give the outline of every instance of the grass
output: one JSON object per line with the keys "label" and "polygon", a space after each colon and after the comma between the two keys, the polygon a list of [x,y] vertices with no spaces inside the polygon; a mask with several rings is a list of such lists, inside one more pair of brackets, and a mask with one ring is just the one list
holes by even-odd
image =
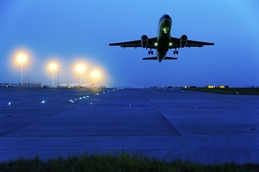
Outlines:
{"label": "grass", "polygon": [[196,91],[207,92],[215,93],[228,94],[237,94],[238,91],[238,94],[247,95],[259,95],[259,88],[185,88],[184,90]]}
{"label": "grass", "polygon": [[212,164],[205,165],[198,163],[192,163],[189,161],[183,161],[178,159],[170,163],[165,161],[158,160],[157,158],[149,158],[145,157],[140,154],[134,154],[132,155],[123,151],[122,153],[110,154],[112,153],[102,154],[94,154],[88,155],[87,153],[79,156],[69,156],[68,158],[64,158],[60,157],[43,161],[38,156],[30,159],[23,159],[11,160],[7,162],[0,162],[0,171],[3,172],[16,171],[14,172],[25,171],[46,171],[57,172],[61,171],[63,172],[70,171],[68,172],[79,171],[114,171],[118,172],[147,171],[155,171],[190,172],[218,172],[216,171],[225,172],[223,171],[232,172],[241,172],[246,171],[253,172],[257,172],[259,168],[259,164],[249,163],[243,164],[241,165],[236,163]]}

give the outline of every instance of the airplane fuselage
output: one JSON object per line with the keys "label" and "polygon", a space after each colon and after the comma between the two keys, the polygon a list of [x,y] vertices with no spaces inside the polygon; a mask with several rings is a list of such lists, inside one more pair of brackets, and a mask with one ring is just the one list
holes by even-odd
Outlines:
{"label": "airplane fuselage", "polygon": [[160,62],[165,58],[166,54],[169,49],[169,45],[171,40],[171,36],[170,32],[171,32],[172,21],[170,16],[166,14],[161,17],[158,24],[158,28],[157,45],[157,57],[159,62]]}

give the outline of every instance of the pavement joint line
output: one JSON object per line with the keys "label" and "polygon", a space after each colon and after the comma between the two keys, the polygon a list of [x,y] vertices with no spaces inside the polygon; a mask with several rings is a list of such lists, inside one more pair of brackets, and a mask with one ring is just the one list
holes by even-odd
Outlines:
{"label": "pavement joint line", "polygon": [[46,116],[37,120],[24,125],[20,127],[4,133],[0,135],[2,136],[0,137],[4,137],[6,135],[21,129],[32,124],[44,119],[45,119],[58,114],[61,113],[65,112],[66,111],[74,108],[80,105],[78,104],[76,105],[75,105],[72,107],[59,112],[51,115]]}
{"label": "pavement joint line", "polygon": [[106,135],[108,134],[103,135],[99,134],[94,134],[96,135],[63,135],[41,136],[43,135],[39,136],[0,136],[0,138],[71,138],[75,137],[76,138],[80,137],[80,138],[97,137],[129,137],[160,137],[179,137],[179,135],[171,134],[122,134]]}
{"label": "pavement joint line", "polygon": [[164,158],[164,160],[166,160],[174,148],[175,146],[179,141],[182,136],[177,136],[179,137],[175,143],[169,151],[168,153]]}
{"label": "pavement joint line", "polygon": [[172,126],[179,134],[179,135],[183,136],[182,135],[174,126],[162,113],[151,101],[146,95],[147,94],[143,94],[146,98],[157,111],[167,120],[165,121],[168,121]]}
{"label": "pavement joint line", "polygon": [[144,148],[146,149],[138,148],[140,149],[132,148],[124,148],[120,150],[119,150],[116,148],[100,148],[102,149],[98,148],[99,149],[93,148],[87,149],[87,150],[84,148],[62,148],[58,149],[54,148],[40,149],[32,149],[30,148],[26,149],[4,149],[7,150],[44,150],[49,151],[45,153],[48,153],[54,150],[86,150],[86,151],[89,150],[114,150],[118,151],[129,150],[133,150],[135,153],[136,149],[137,151],[150,150],[169,150],[165,148],[155,148],[157,149],[151,148]]}

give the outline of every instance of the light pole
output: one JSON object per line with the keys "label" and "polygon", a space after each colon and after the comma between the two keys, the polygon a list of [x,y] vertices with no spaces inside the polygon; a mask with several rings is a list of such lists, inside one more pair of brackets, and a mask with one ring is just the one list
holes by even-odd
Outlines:
{"label": "light pole", "polygon": [[52,74],[52,87],[54,87],[54,72],[57,68],[59,66],[55,63],[50,63],[52,64],[49,64],[48,68],[51,70]]}
{"label": "light pole", "polygon": [[76,71],[79,72],[79,84],[81,87],[81,75],[86,69],[85,65],[81,64],[76,66]]}
{"label": "light pole", "polygon": [[25,54],[18,54],[17,58],[17,62],[20,63],[21,73],[21,88],[23,85],[23,65],[26,61],[27,57]]}
{"label": "light pole", "polygon": [[94,85],[96,86],[96,78],[97,80],[100,76],[100,72],[96,70],[91,73],[91,74],[93,78]]}

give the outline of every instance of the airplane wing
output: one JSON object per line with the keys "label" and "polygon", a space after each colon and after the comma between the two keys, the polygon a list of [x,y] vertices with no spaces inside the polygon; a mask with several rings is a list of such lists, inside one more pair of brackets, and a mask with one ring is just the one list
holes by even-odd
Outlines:
{"label": "airplane wing", "polygon": [[[136,48],[138,47],[142,47],[141,42],[141,40],[133,40],[135,41],[122,42],[114,43],[110,43],[109,46],[119,46],[125,48],[132,47]],[[147,48],[151,48],[156,49],[155,43],[157,42],[157,37],[153,37],[155,38],[150,38],[148,39],[148,43]]]}
{"label": "airplane wing", "polygon": [[[187,40],[187,45],[186,43],[185,47],[190,47],[188,48],[193,47],[201,47],[209,45],[214,45],[214,43],[206,42],[197,41],[191,40]],[[180,46],[180,43],[181,39],[179,38],[171,37],[171,40],[173,44],[170,46],[169,47],[170,49],[178,47],[177,48],[181,47]]]}

